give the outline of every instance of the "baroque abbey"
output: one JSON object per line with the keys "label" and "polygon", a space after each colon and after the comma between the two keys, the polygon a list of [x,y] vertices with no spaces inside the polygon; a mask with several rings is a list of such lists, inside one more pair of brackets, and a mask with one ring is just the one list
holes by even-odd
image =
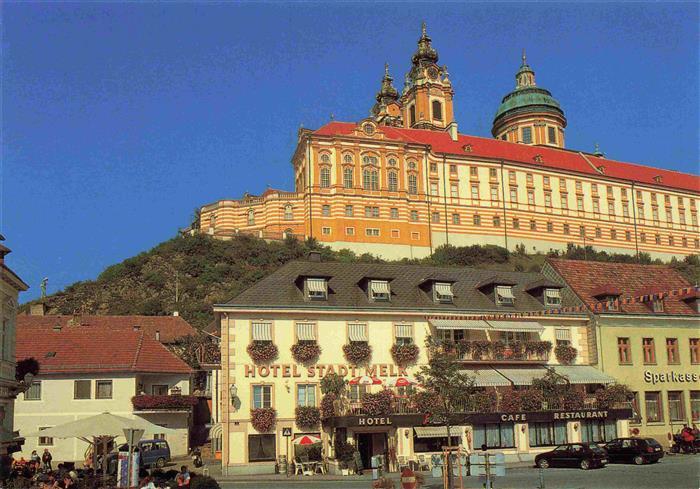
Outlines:
{"label": "baroque abbey", "polygon": [[222,239],[245,233],[276,240],[292,235],[301,239],[312,237],[329,246],[394,258],[426,256],[439,245],[495,244],[512,250],[522,243],[529,252],[565,248],[569,242],[620,253],[648,253],[655,257],[683,256],[700,252],[698,205],[700,197],[700,176],[606,159],[601,152],[589,153],[565,148],[566,116],[552,93],[536,84],[535,74],[523,54],[514,90],[503,97],[494,117],[491,138],[459,134],[453,108],[453,87],[446,67],[438,64],[439,57],[424,26],[401,92],[395,88],[387,66],[369,118],[356,122],[332,121],[316,130],[300,129],[293,159],[295,190],[291,192],[269,189],[260,196],[245,195],[242,199],[218,201],[202,207],[196,229]]}

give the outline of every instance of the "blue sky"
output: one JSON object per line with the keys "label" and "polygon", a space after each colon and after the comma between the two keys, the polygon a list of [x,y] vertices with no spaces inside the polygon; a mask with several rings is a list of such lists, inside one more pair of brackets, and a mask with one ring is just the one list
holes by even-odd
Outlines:
{"label": "blue sky", "polygon": [[0,228],[13,252],[7,261],[32,287],[21,299],[38,297],[41,277],[49,276],[49,293],[73,282],[95,277],[104,267],[156,245],[187,225],[194,208],[221,198],[261,192],[268,186],[292,189],[291,158],[299,125],[315,129],[330,119],[355,121],[367,116],[387,61],[399,89],[425,19],[442,64],[447,64],[456,93],[455,110],[461,133],[487,136],[501,97],[512,89],[523,46],[540,85],[552,91],[568,117],[567,147],[592,151],[595,141],[612,158],[697,173],[699,120],[698,4],[689,3],[496,4],[304,3],[5,3],[2,8],[2,194]]}

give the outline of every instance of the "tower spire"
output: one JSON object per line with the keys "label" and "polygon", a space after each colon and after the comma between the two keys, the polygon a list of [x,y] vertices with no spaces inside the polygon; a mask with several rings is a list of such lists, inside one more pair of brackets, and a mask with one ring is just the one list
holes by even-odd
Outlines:
{"label": "tower spire", "polygon": [[526,66],[527,64],[526,55],[526,51],[524,47],[522,50],[522,65],[520,66]]}

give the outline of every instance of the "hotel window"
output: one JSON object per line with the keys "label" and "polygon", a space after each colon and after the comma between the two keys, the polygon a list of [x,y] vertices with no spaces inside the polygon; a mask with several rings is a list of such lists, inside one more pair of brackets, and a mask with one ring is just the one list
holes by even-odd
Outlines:
{"label": "hotel window", "polygon": [[288,204],[284,206],[284,220],[292,220],[293,218],[293,209],[292,205]]}
{"label": "hotel window", "polygon": [[510,171],[508,172],[509,176],[509,183],[511,184],[515,184],[516,182],[516,172],[514,171]]}
{"label": "hotel window", "polygon": [[539,422],[529,423],[528,427],[529,433],[529,443],[530,447],[556,446],[567,443],[567,421],[556,421],[554,422]]}
{"label": "hotel window", "polygon": [[297,406],[301,406],[316,407],[316,384],[297,384]]}
{"label": "hotel window", "polygon": [[460,218],[459,214],[454,213],[456,214],[452,214],[452,223],[456,225],[459,225],[460,223]]}
{"label": "hotel window", "polygon": [[503,305],[514,305],[515,298],[513,294],[513,290],[512,286],[496,286],[495,291],[496,304]]}
{"label": "hotel window", "polygon": [[417,192],[417,176],[411,173],[408,177],[408,193],[411,194],[416,194]]}
{"label": "hotel window", "polygon": [[471,185],[471,197],[473,200],[477,200],[480,198],[479,191],[479,186],[477,185]]}
{"label": "hotel window", "polygon": [[517,189],[511,187],[510,190],[510,201],[514,203],[517,203]]}
{"label": "hotel window", "polygon": [[551,194],[550,192],[546,192],[545,191],[544,196],[545,207],[550,208],[552,207],[552,199]]}
{"label": "hotel window", "polygon": [[296,336],[297,342],[302,343],[316,343],[316,330],[314,322],[298,322],[295,324],[296,332]]}
{"label": "hotel window", "polygon": [[386,302],[390,301],[390,288],[388,280],[370,280],[369,283],[370,300],[377,302]]}
{"label": "hotel window", "polygon": [[526,144],[531,144],[532,142],[532,128],[530,127],[523,127],[522,130],[522,142]]}
{"label": "hotel window", "polygon": [[556,144],[556,130],[554,127],[548,126],[548,142],[551,144]]}
{"label": "hotel window", "polygon": [[494,201],[498,201],[499,199],[499,188],[496,186],[491,186],[490,188],[490,192],[491,200]]}
{"label": "hotel window", "polygon": [[276,439],[274,434],[267,434],[263,435],[248,435],[248,462],[272,461],[276,461],[276,449],[275,445]]}
{"label": "hotel window", "polygon": [[529,205],[535,205],[535,201],[534,192],[533,190],[528,190],[527,193],[527,200]]}
{"label": "hotel window", "polygon": [[393,219],[398,219],[399,217],[399,212],[398,208],[390,208],[390,218]]}
{"label": "hotel window", "polygon": [[529,222],[530,230],[535,231],[537,230],[537,224],[535,220],[532,220]]}
{"label": "hotel window", "polygon": [[74,380],[74,399],[78,400],[91,399],[91,380]]}
{"label": "hotel window", "polygon": [[487,448],[491,449],[496,448],[515,448],[514,435],[514,423],[492,423],[490,424],[475,424],[473,427],[473,447],[480,447],[485,444]]}
{"label": "hotel window", "polygon": [[618,349],[618,358],[619,364],[624,365],[628,365],[632,363],[631,350],[630,343],[630,339],[626,337],[618,337],[617,341]]}
{"label": "hotel window", "polygon": [[682,391],[668,391],[668,398],[669,420],[672,421],[681,421],[685,420],[684,405],[683,395]]}
{"label": "hotel window", "polygon": [[481,224],[481,219],[480,215],[476,214],[474,215],[473,216],[473,225],[476,226],[480,226]]}
{"label": "hotel window", "polygon": [[395,345],[409,345],[413,343],[413,328],[411,324],[395,324]]}
{"label": "hotel window", "polygon": [[437,164],[438,163],[431,162],[430,165],[430,172],[435,173],[436,173],[438,169]]}
{"label": "hotel window", "polygon": [[561,295],[559,289],[548,288],[544,290],[544,302],[545,306],[552,307],[557,307],[561,306]]}
{"label": "hotel window", "polygon": [[388,187],[389,191],[393,191],[394,192],[398,190],[398,176],[396,172],[391,170],[388,174]]}
{"label": "hotel window", "polygon": [[453,297],[452,284],[445,282],[435,282],[433,286],[434,297],[434,301],[440,303],[453,303]]}
{"label": "hotel window", "polygon": [[700,421],[700,391],[690,391],[690,398],[691,418],[693,422]]}
{"label": "hotel window", "polygon": [[253,385],[253,409],[270,408],[272,405],[272,387],[269,385]]}
{"label": "hotel window", "polygon": [[527,186],[534,186],[534,181],[533,174],[531,173],[527,173],[526,176],[526,182]]}
{"label": "hotel window", "polygon": [[[556,329],[555,332],[556,346],[562,345],[571,346],[571,333],[570,329],[560,328],[562,329]],[[527,337],[525,340],[527,341]]]}
{"label": "hotel window", "polygon": [[[41,446],[53,446],[53,437],[39,436],[38,439],[38,445]],[[51,427],[39,427],[38,430],[39,432],[47,429]]]}
{"label": "hotel window", "polygon": [[113,391],[113,384],[112,380],[97,380],[95,387],[95,399],[112,399]]}
{"label": "hotel window", "polygon": [[578,211],[583,211],[584,209],[583,197],[577,197],[577,207]]}
{"label": "hotel window", "polygon": [[642,338],[643,356],[643,360],[645,364],[656,364],[655,351],[655,346],[653,338]]}
{"label": "hotel window", "polygon": [[500,217],[498,216],[494,216],[493,219],[493,227],[500,227]]}
{"label": "hotel window", "polygon": [[617,437],[616,421],[600,420],[590,420],[588,421],[581,421],[580,425],[581,435],[581,441],[585,443],[598,443],[611,441]]}
{"label": "hotel window", "polygon": [[345,205],[345,216],[348,217],[352,217],[354,214],[354,210],[352,205]]}
{"label": "hotel window", "polygon": [[377,228],[366,228],[365,231],[366,236],[371,237],[379,237],[380,235],[380,230]]}
{"label": "hotel window", "polygon": [[326,217],[330,216],[330,205],[324,204],[322,207],[322,216]]}
{"label": "hotel window", "polygon": [[553,223],[550,221],[549,220],[546,224],[547,233],[548,232],[553,232]]}
{"label": "hotel window", "polygon": [[[306,287],[307,291],[307,298],[314,300],[325,300],[327,297],[327,283],[325,278],[307,278],[305,282]],[[269,322],[264,324],[270,324]]]}
{"label": "hotel window", "polygon": [[431,222],[434,223],[439,223],[440,221],[440,213],[438,212],[432,212],[431,217]]}
{"label": "hotel window", "polygon": [[457,166],[453,164],[450,164],[449,166],[449,170],[450,174],[457,174]]}
{"label": "hotel window", "polygon": [[377,206],[366,206],[365,209],[365,217],[372,218],[378,218],[379,216],[379,207]]}
{"label": "hotel window", "polygon": [[646,422],[662,422],[663,420],[662,415],[663,411],[662,406],[661,393],[657,391],[653,392],[645,392],[645,400]]}
{"label": "hotel window", "polygon": [[475,166],[471,166],[469,167],[470,171],[470,177],[474,178],[478,178],[478,168]]}
{"label": "hotel window", "polygon": [[247,217],[247,221],[248,225],[254,225],[255,223],[255,217],[254,212],[251,208],[248,212]]}
{"label": "hotel window", "polygon": [[700,364],[700,338],[690,338],[689,340],[690,356],[691,364]]}
{"label": "hotel window", "polygon": [[632,413],[632,417],[629,423],[633,423],[637,424],[641,423],[641,415],[639,397],[639,392],[633,392],[633,397],[631,403]]}
{"label": "hotel window", "polygon": [[452,198],[458,198],[458,185],[453,183],[453,184],[450,185],[450,194]]}
{"label": "hotel window", "polygon": [[563,234],[568,235],[570,234],[570,226],[568,223],[564,223],[563,226]]}
{"label": "hotel window", "polygon": [[29,389],[25,391],[24,396],[24,401],[33,400],[41,400],[41,381],[33,381]]}
{"label": "hotel window", "polygon": [[320,169],[320,187],[323,188],[329,188],[330,186],[330,168],[326,167]]}
{"label": "hotel window", "polygon": [[438,186],[437,182],[430,182],[430,194],[434,196],[437,196],[438,194]]}
{"label": "hotel window", "polygon": [[513,229],[519,229],[520,227],[519,219],[517,218],[513,218],[512,223]]}
{"label": "hotel window", "polygon": [[602,236],[602,232],[601,228],[597,227],[595,229],[595,237],[597,238],[601,238]]}
{"label": "hotel window", "polygon": [[410,213],[410,220],[413,221],[417,221],[419,220],[418,211],[414,210],[411,210]]}
{"label": "hotel window", "polygon": [[666,338],[666,344],[667,356],[668,364],[676,364],[680,363],[679,361],[678,346],[678,342],[677,338]]}
{"label": "hotel window", "polygon": [[349,236],[351,236],[355,235],[355,228],[353,227],[346,227],[345,230],[345,234]]}
{"label": "hotel window", "polygon": [[489,171],[489,178],[494,180],[497,179],[497,170],[494,168],[490,168]]}

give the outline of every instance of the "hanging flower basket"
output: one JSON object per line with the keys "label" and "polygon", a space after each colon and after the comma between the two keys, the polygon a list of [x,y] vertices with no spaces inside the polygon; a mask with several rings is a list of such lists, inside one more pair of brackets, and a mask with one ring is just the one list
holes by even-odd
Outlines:
{"label": "hanging flower basket", "polygon": [[312,406],[298,406],[295,410],[295,421],[298,427],[304,429],[314,429],[318,427],[321,417],[319,408]]}
{"label": "hanging flower basket", "polygon": [[378,393],[374,394],[366,394],[362,397],[361,402],[362,408],[365,414],[371,416],[382,416],[391,414],[391,407],[393,396],[391,392],[385,389]]}
{"label": "hanging flower basket", "polygon": [[366,342],[353,341],[343,346],[344,356],[349,363],[353,365],[359,365],[368,362],[371,356],[372,351],[370,345]]}
{"label": "hanging flower basket", "polygon": [[251,409],[251,422],[253,426],[258,432],[263,433],[271,431],[274,427],[276,422],[276,410],[272,408],[258,408],[256,409]]}
{"label": "hanging flower basket", "polygon": [[572,346],[568,345],[561,344],[556,346],[554,350],[555,356],[558,361],[562,364],[567,365],[573,364],[576,359],[577,355],[577,349]]}
{"label": "hanging flower basket", "polygon": [[291,350],[292,355],[295,361],[302,364],[307,364],[315,362],[319,357],[321,353],[321,348],[316,342],[300,342],[292,345]]}
{"label": "hanging flower basket", "polygon": [[414,344],[402,345],[394,344],[391,349],[391,353],[392,357],[397,365],[404,367],[411,364],[415,363],[417,361],[419,353],[419,347]]}
{"label": "hanging flower basket", "polygon": [[275,360],[278,356],[278,349],[276,345],[269,341],[263,341],[255,340],[247,346],[247,351],[254,363],[259,364],[269,363]]}
{"label": "hanging flower basket", "polygon": [[336,404],[337,398],[336,394],[332,393],[328,393],[323,396],[320,405],[320,417],[321,421],[325,421],[336,415]]}

